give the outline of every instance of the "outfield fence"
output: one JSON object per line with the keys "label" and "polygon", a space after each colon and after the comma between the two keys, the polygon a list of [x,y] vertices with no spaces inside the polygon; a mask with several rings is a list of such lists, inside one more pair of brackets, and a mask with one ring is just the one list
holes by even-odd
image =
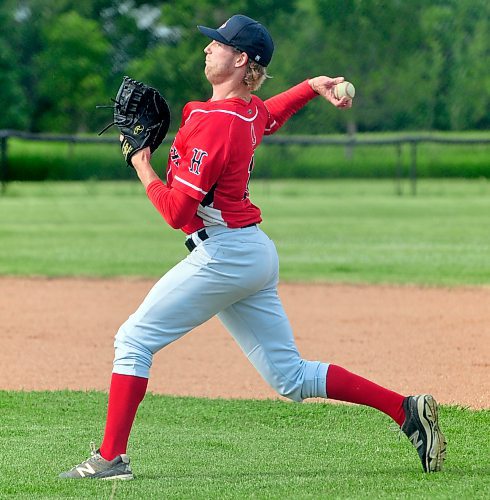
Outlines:
{"label": "outfield fence", "polygon": [[[396,153],[393,168],[393,176],[395,180],[395,188],[398,195],[403,193],[401,185],[404,178],[408,176],[411,194],[416,196],[417,190],[417,149],[419,145],[427,143],[446,145],[490,145],[490,138],[447,137],[434,135],[410,134],[396,137],[376,138],[367,138],[354,135],[348,135],[341,137],[290,135],[264,136],[263,144],[283,146],[297,145],[306,147],[311,146],[337,146],[345,148],[346,155],[352,155],[356,147],[382,146],[395,148]],[[113,136],[104,137],[96,136],[63,135],[25,132],[13,130],[0,130],[0,146],[1,150],[0,165],[0,180],[3,193],[6,189],[7,183],[11,180],[9,176],[9,164],[8,143],[9,139],[14,138],[29,141],[52,142],[59,142],[71,144],[118,144],[118,139]],[[409,148],[409,158],[408,173],[404,175],[402,152],[405,148]],[[165,138],[164,143],[169,143],[173,142],[173,136]]]}

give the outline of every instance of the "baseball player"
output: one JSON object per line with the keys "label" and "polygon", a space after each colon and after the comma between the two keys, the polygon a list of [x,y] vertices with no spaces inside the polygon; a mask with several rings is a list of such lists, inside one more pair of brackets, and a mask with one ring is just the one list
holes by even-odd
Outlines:
{"label": "baseball player", "polygon": [[200,32],[211,40],[205,48],[205,75],[212,87],[212,97],[206,102],[190,102],[184,107],[180,128],[170,149],[165,184],[150,165],[150,148],[143,149],[134,156],[132,162],[150,200],[171,227],[182,230],[187,236],[185,244],[190,253],[156,283],[139,307],[120,328],[115,338],[115,354],[104,437],[100,448],[93,450],[89,458],[59,477],[68,478],[133,479],[127,444],[138,406],[144,397],[154,354],[212,317],[216,314],[261,376],[282,396],[298,402],[308,398],[327,398],[370,406],[384,412],[398,424],[416,448],[425,472],[440,471],[445,455],[446,442],[438,423],[437,404],[431,395],[404,396],[375,384],[337,365],[303,359],[298,352],[289,321],[278,296],[278,256],[274,244],[260,228],[261,212],[249,199],[249,181],[254,169],[254,153],[265,135],[274,133],[296,112],[319,95],[338,108],[350,108],[352,101],[346,98],[335,99],[332,88],[345,79],[320,76],[309,79],[265,101],[253,94],[268,76],[266,69],[272,58],[274,47],[270,34],[263,25],[244,15],[235,15],[217,29],[199,26]]}

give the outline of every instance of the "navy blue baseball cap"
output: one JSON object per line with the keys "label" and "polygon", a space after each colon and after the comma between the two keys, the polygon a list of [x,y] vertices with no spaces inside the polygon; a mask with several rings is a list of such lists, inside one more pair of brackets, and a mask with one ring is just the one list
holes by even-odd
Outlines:
{"label": "navy blue baseball cap", "polygon": [[233,47],[247,54],[252,60],[265,67],[270,63],[274,49],[274,45],[271,37],[266,28],[255,20],[243,15],[234,15],[220,27],[218,29],[214,29],[202,26],[197,26],[201,33],[216,41]]}

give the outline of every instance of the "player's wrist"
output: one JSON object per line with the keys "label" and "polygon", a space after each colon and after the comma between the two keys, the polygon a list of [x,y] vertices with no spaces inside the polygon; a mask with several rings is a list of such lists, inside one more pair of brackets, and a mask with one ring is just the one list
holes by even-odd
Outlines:
{"label": "player's wrist", "polygon": [[307,80],[309,90],[310,90],[312,98],[317,96],[322,95],[321,86],[320,87],[319,82],[318,77],[314,77]]}
{"label": "player's wrist", "polygon": [[317,94],[318,94],[318,92],[315,87],[314,80],[313,78],[307,80],[309,85],[313,91]]}
{"label": "player's wrist", "polygon": [[160,179],[149,162],[146,158],[140,158],[136,161],[132,161],[133,166],[140,180],[145,188],[147,188],[151,182],[155,181]]}

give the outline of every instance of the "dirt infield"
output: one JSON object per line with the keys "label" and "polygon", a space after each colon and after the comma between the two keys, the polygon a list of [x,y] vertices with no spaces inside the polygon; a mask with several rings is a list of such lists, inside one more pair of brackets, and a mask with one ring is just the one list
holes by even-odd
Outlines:
{"label": "dirt infield", "polygon": [[[440,402],[478,408],[490,408],[490,288],[424,288],[412,287],[282,284],[279,292],[296,334],[297,343],[303,357],[332,362],[405,394],[432,392]],[[0,388],[15,390],[88,389],[107,390],[111,372],[113,336],[118,327],[139,304],[154,282],[148,280],[130,279],[105,280],[0,278],[1,299],[0,304]],[[230,398],[276,398],[276,394],[268,388],[218,321],[213,319],[155,356],[149,388],[154,393]]]}

